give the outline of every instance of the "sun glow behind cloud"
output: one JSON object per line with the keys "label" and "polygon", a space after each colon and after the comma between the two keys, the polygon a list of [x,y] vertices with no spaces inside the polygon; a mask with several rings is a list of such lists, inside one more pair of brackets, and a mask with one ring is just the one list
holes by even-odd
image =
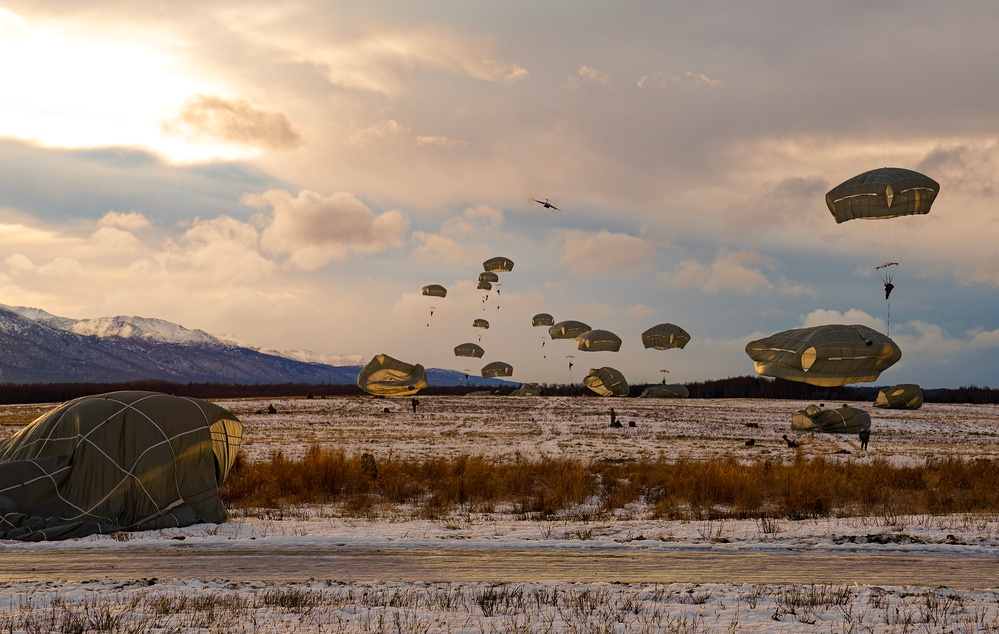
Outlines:
{"label": "sun glow behind cloud", "polygon": [[257,153],[252,147],[181,136],[171,133],[169,124],[193,95],[224,92],[223,87],[215,86],[176,67],[167,55],[152,48],[126,43],[82,39],[46,30],[43,25],[37,28],[13,12],[0,8],[0,86],[0,136],[30,141],[48,147],[80,148],[122,146],[148,149],[173,162],[193,162],[218,158],[231,159],[247,157]]}

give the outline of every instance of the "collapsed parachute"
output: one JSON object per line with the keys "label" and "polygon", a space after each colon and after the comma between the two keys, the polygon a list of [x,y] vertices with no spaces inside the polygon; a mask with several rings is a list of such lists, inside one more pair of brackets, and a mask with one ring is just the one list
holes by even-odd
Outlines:
{"label": "collapsed parachute", "polygon": [[481,375],[485,378],[505,377],[512,376],[513,372],[513,367],[509,364],[504,362],[496,361],[488,364],[482,368]]}
{"label": "collapsed parachute", "polygon": [[480,358],[484,356],[484,349],[480,346],[474,343],[464,343],[454,347],[454,352],[455,356],[459,356]]}
{"label": "collapsed parachute", "polygon": [[615,352],[619,351],[622,344],[622,339],[610,331],[595,329],[586,332],[577,336],[576,340],[577,344],[577,349],[583,351],[610,351]]}
{"label": "collapsed parachute", "polygon": [[525,383],[510,393],[510,396],[541,396],[542,391],[538,383]]}
{"label": "collapsed parachute", "polygon": [[689,390],[683,384],[666,384],[664,385],[656,385],[647,387],[640,396],[644,398],[685,398],[689,397]]}
{"label": "collapsed parachute", "polygon": [[876,381],[881,372],[901,359],[901,349],[889,338],[868,327],[859,325],[824,325],[785,331],[748,343],[745,350],[754,362],[756,371],[763,376],[776,377],[823,387],[840,386],[850,383]]}
{"label": "collapsed parachute", "polygon": [[549,328],[549,335],[552,340],[561,339],[575,339],[580,335],[591,330],[590,326],[580,321],[568,320],[556,323]]}
{"label": "collapsed parachute", "polygon": [[383,354],[378,354],[361,369],[357,379],[357,385],[370,394],[378,396],[406,396],[415,394],[428,385],[425,368],[419,364],[412,365]]}
{"label": "collapsed parachute", "polygon": [[874,403],[874,407],[889,409],[919,409],[923,403],[923,393],[921,387],[915,384],[900,384],[894,386],[880,389],[878,394]]}
{"label": "collapsed parachute", "polygon": [[862,431],[869,430],[871,426],[871,418],[868,413],[857,408],[845,406],[840,408],[828,410],[813,404],[792,414],[792,428],[801,431],[816,431],[830,433],[858,434]]}
{"label": "collapsed parachute", "polygon": [[601,396],[610,396],[619,397],[628,396],[630,388],[623,374],[619,371],[610,367],[603,367],[595,369],[591,369],[587,375],[583,380],[585,386],[592,391]]}
{"label": "collapsed parachute", "polygon": [[669,323],[664,323],[652,327],[642,333],[641,337],[643,344],[646,349],[651,348],[658,350],[664,350],[674,348],[684,348],[690,339],[690,335],[682,328],[676,325]]}

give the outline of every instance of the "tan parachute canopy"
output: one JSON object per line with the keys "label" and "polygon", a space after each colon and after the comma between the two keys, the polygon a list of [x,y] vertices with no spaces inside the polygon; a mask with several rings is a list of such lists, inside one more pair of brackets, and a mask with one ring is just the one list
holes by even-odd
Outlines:
{"label": "tan parachute canopy", "polygon": [[553,326],[555,322],[553,316],[547,313],[537,313],[532,319],[532,326],[536,327],[543,326]]}
{"label": "tan parachute canopy", "polygon": [[231,412],[204,400],[140,391],[124,391],[80,398],[66,403],[45,414],[10,438],[0,442],[0,539],[47,541],[123,531],[156,529],[228,520],[218,490],[234,463],[242,435],[242,424]]}
{"label": "tan parachute canopy", "polygon": [[495,283],[499,281],[499,276],[494,272],[486,271],[478,274],[478,282]]}
{"label": "tan parachute canopy", "polygon": [[490,325],[488,321],[484,319],[480,318],[473,320],[473,327],[485,329],[489,329]]}
{"label": "tan parachute canopy", "polygon": [[901,359],[901,350],[890,338],[868,327],[859,325],[823,325],[785,331],[746,344],[746,352],[754,362],[756,371],[761,375],[786,379],[826,387],[877,380],[881,372]]}
{"label": "tan parachute canopy", "polygon": [[480,346],[474,343],[462,343],[454,348],[454,352],[455,356],[460,356],[481,358],[484,354],[484,349]]}
{"label": "tan parachute canopy", "polygon": [[664,385],[656,385],[647,387],[640,396],[644,398],[685,398],[689,397],[689,390],[683,384],[666,384]]}
{"label": "tan parachute canopy", "polygon": [[921,387],[915,384],[900,384],[894,386],[880,389],[875,401],[874,406],[879,408],[894,409],[919,409],[923,403],[923,393]]}
{"label": "tan parachute canopy", "polygon": [[619,371],[610,367],[603,367],[595,369],[591,369],[587,375],[583,380],[585,386],[592,391],[601,396],[608,396],[621,397],[629,395],[630,388],[623,374]]}
{"label": "tan parachute canopy", "polygon": [[487,281],[481,281],[477,283],[477,289],[482,290],[487,290],[487,291],[492,289],[492,283],[491,283]]}
{"label": "tan parachute canopy", "polygon": [[577,344],[577,349],[583,351],[610,351],[615,352],[619,351],[622,344],[622,339],[612,332],[606,330],[594,329],[586,332],[577,336],[576,340]]}
{"label": "tan parachute canopy", "polygon": [[428,386],[425,368],[419,364],[409,364],[384,354],[378,354],[362,368],[357,379],[357,384],[360,388],[373,395],[380,396],[406,396],[418,393],[422,389]]}
{"label": "tan parachute canopy", "polygon": [[499,272],[507,272],[512,271],[514,264],[513,260],[503,257],[494,257],[487,260],[482,264],[485,271],[494,273]]}
{"label": "tan parachute canopy", "polygon": [[496,361],[488,364],[482,368],[481,375],[486,378],[505,377],[513,375],[513,367],[509,364],[504,362]]}
{"label": "tan parachute canopy", "polygon": [[422,287],[422,295],[427,296],[442,297],[446,297],[447,289],[443,286],[439,284],[433,284]]}
{"label": "tan parachute canopy", "polygon": [[871,419],[868,413],[860,409],[847,406],[835,409],[824,409],[814,404],[796,412],[792,416],[792,428],[801,431],[816,431],[830,433],[858,434],[862,431],[871,429]]}
{"label": "tan parachute canopy", "polygon": [[646,349],[651,348],[658,350],[664,350],[674,348],[678,348],[682,349],[690,341],[690,335],[682,328],[676,325],[669,323],[664,323],[652,327],[642,333],[641,337],[643,344]]}
{"label": "tan parachute canopy", "polygon": [[549,335],[551,339],[574,339],[580,335],[591,330],[590,326],[580,321],[567,320],[556,323],[549,328]]}

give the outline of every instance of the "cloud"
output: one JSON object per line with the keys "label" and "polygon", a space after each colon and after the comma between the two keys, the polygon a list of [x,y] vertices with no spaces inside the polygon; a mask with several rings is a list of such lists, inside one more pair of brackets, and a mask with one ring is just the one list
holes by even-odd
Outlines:
{"label": "cloud", "polygon": [[607,72],[585,65],[581,65],[577,70],[576,74],[570,76],[567,81],[567,88],[572,91],[581,89],[588,85],[611,86],[611,75]]}
{"label": "cloud", "polygon": [[595,233],[579,230],[561,230],[556,237],[562,241],[562,253],[560,263],[569,267],[578,274],[590,276],[610,275],[626,271],[636,271],[648,268],[655,253],[655,248],[652,243],[642,238],[623,233],[614,233],[604,230]]}
{"label": "cloud", "polygon": [[12,276],[19,276],[31,274],[37,274],[43,276],[63,277],[77,274],[81,272],[84,267],[75,259],[59,256],[44,264],[38,266],[24,254],[16,253],[7,257],[4,261],[9,271]]}
{"label": "cloud", "polygon": [[442,224],[441,231],[443,235],[460,238],[477,234],[486,231],[499,229],[503,223],[503,211],[488,205],[480,205],[475,207],[469,207],[460,215],[451,217]]}
{"label": "cloud", "polygon": [[99,221],[99,226],[120,229],[125,231],[132,232],[140,230],[150,226],[151,222],[142,213],[134,211],[123,213],[112,210],[106,213]]}
{"label": "cloud", "polygon": [[442,235],[417,231],[412,234],[416,245],[413,250],[414,256],[422,261],[430,263],[442,263],[452,266],[476,266],[481,259],[462,243],[450,237]]}
{"label": "cloud", "polygon": [[176,119],[164,126],[165,131],[192,138],[210,138],[245,146],[262,146],[275,149],[289,149],[301,144],[302,137],[285,114],[258,109],[244,99],[225,99],[219,96],[199,94],[189,99],[182,108]]}
{"label": "cloud", "polygon": [[885,323],[883,319],[877,318],[864,311],[857,309],[849,309],[843,312],[827,309],[816,309],[807,314],[804,319],[801,327],[811,327],[831,324],[864,325],[880,332],[885,332]]}
{"label": "cloud", "polygon": [[636,83],[639,89],[643,89],[655,87],[664,89],[672,85],[683,84],[698,87],[716,87],[721,85],[722,81],[708,77],[705,74],[688,70],[681,75],[669,74],[661,71],[657,71],[644,75],[640,76]]}
{"label": "cloud", "polygon": [[384,119],[370,126],[358,127],[354,127],[350,133],[348,140],[352,144],[362,146],[376,141],[389,140],[399,138],[409,134],[410,129],[393,119]]}
{"label": "cloud", "polygon": [[260,242],[266,252],[287,257],[290,265],[303,270],[314,270],[333,261],[341,261],[353,254],[369,254],[381,252],[404,245],[403,233],[408,229],[409,221],[400,211],[392,210],[376,215],[352,194],[341,193],[325,196],[303,189],[296,197],[284,190],[270,190],[260,195],[244,195],[242,202],[251,207],[271,209],[271,215],[262,219],[264,228],[260,236]]}
{"label": "cloud", "polygon": [[465,147],[469,146],[469,142],[459,139],[452,139],[445,136],[425,135],[419,135],[415,140],[417,145],[424,146],[449,147]]}
{"label": "cloud", "polygon": [[679,264],[671,281],[679,287],[700,288],[709,293],[714,294],[724,291],[734,291],[746,294],[773,291],[775,287],[764,270],[772,271],[777,265],[773,259],[751,250],[732,251],[726,248],[722,248],[717,251],[715,259],[709,266],[692,259],[685,260]]}

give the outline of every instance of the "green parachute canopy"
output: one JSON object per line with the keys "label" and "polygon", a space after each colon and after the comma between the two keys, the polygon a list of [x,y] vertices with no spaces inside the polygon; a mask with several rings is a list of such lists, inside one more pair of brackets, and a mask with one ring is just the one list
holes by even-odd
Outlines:
{"label": "green parachute canopy", "polygon": [[489,322],[484,319],[478,318],[473,321],[472,325],[477,328],[488,329],[490,326]]}
{"label": "green parachute canopy", "polygon": [[608,351],[615,352],[619,351],[622,344],[621,338],[609,330],[593,329],[577,336],[576,341],[578,350],[585,351]]}
{"label": "green parachute canopy", "polygon": [[823,325],[785,331],[748,343],[745,350],[754,362],[756,370],[760,375],[779,378],[827,387],[877,380],[881,372],[901,359],[901,350],[890,338],[868,327],[859,325]]}
{"label": "green parachute canopy", "polygon": [[496,361],[488,364],[482,368],[481,375],[485,378],[507,377],[513,375],[513,369],[512,365],[500,361]]}
{"label": "green parachute canopy", "polygon": [[690,335],[682,328],[676,325],[669,323],[664,323],[652,327],[642,333],[641,337],[643,345],[646,349],[651,348],[658,350],[664,350],[674,348],[684,348],[690,339]]}
{"label": "green parachute canopy", "polygon": [[552,325],[549,329],[549,337],[554,340],[559,339],[574,339],[580,335],[591,330],[590,326],[582,322],[573,320],[565,320]]}
{"label": "green parachute canopy", "polygon": [[357,379],[357,385],[366,392],[378,396],[407,396],[418,393],[422,389],[428,386],[425,368],[419,364],[410,364],[384,354],[378,354],[362,368]]}
{"label": "green parachute canopy", "polygon": [[553,316],[547,313],[540,313],[535,315],[532,319],[532,326],[536,327],[545,326],[553,326],[555,322]]}
{"label": "green parachute canopy", "polygon": [[923,403],[923,393],[921,387],[915,384],[900,384],[890,387],[882,388],[879,392],[874,403],[874,407],[889,409],[919,409]]}
{"label": "green parachute canopy", "polygon": [[908,169],[885,167],[869,171],[850,178],[826,193],[826,204],[838,224],[856,219],[885,219],[928,213],[940,187],[936,181],[920,173]]}
{"label": "green parachute canopy", "polygon": [[486,271],[478,274],[478,282],[482,282],[495,283],[499,281],[499,276],[494,272]]}
{"label": "green parachute canopy", "polygon": [[244,428],[232,413],[215,404],[198,399],[143,391],[122,391],[79,398],[60,405],[0,443],[0,539],[48,541],[125,531],[159,529],[207,522],[220,523],[229,519],[218,490],[234,464]]}
{"label": "green parachute canopy", "polygon": [[796,412],[792,416],[792,428],[801,431],[814,431],[830,433],[858,434],[862,431],[869,430],[871,426],[871,415],[862,409],[846,406],[834,409],[824,409],[814,404]]}
{"label": "green parachute canopy", "polygon": [[432,284],[422,287],[422,295],[426,296],[441,297],[446,297],[447,293],[447,289],[443,286],[439,284]]}
{"label": "green parachute canopy", "polygon": [[493,273],[500,272],[507,272],[512,271],[514,264],[513,260],[503,257],[496,257],[486,260],[483,264],[484,271]]}
{"label": "green parachute canopy", "polygon": [[605,366],[600,368],[591,369],[587,375],[583,380],[585,386],[592,391],[601,396],[623,397],[629,395],[630,388],[623,374],[615,368]]}
{"label": "green parachute canopy", "polygon": [[484,349],[480,346],[474,343],[462,343],[454,348],[454,352],[455,356],[459,356],[480,358],[484,356]]}

